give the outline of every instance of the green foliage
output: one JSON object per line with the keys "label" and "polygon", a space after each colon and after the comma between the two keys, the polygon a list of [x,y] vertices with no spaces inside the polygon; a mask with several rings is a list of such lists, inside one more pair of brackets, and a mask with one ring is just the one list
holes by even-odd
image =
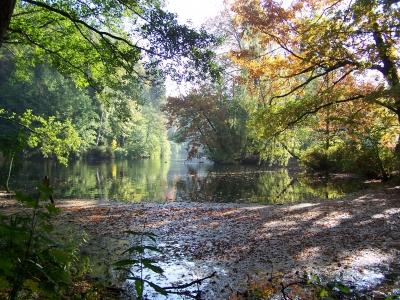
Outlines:
{"label": "green foliage", "polygon": [[143,272],[146,269],[161,275],[165,272],[158,266],[154,265],[155,261],[152,260],[145,257],[147,251],[156,252],[161,252],[158,248],[151,246],[145,244],[145,239],[149,239],[154,242],[156,241],[156,237],[153,233],[144,232],[126,231],[124,232],[130,235],[139,237],[139,245],[130,247],[121,254],[135,255],[132,258],[120,260],[114,263],[115,269],[116,270],[122,271],[127,274],[126,279],[134,281],[136,293],[137,293],[138,299],[143,299],[145,287],[146,283],[158,293],[165,296],[168,294],[163,288],[146,279]]}
{"label": "green foliage", "polygon": [[126,159],[128,153],[127,153],[126,149],[118,147],[119,148],[114,149],[114,157],[117,159]]}
{"label": "green foliage", "polygon": [[[71,124],[79,135],[81,142],[78,149],[80,151],[86,149],[95,143],[96,133],[99,116],[96,109],[99,105],[97,98],[89,94],[89,90],[78,90],[72,80],[63,76],[45,63],[31,68],[27,72],[28,78],[24,81],[18,80],[15,74],[14,70],[8,70],[0,82],[0,92],[3,96],[0,100],[0,107],[11,113],[12,112],[21,115],[28,110],[45,119],[53,118],[54,121]],[[0,127],[3,132],[10,132],[16,129],[10,123],[1,122]],[[0,66],[5,66],[14,61],[8,55],[0,61]]]}
{"label": "green foliage", "polygon": [[[36,1],[22,0],[17,3],[4,39],[0,41],[13,50],[17,59],[18,70],[23,75],[27,67],[39,62],[48,61],[62,73],[70,76],[80,86],[91,85],[100,91],[106,86],[115,89],[125,88],[128,77],[137,80],[141,79],[137,66],[138,62],[145,56],[149,58],[149,63],[145,66],[148,72],[158,71],[164,60],[168,60],[168,66],[164,67],[164,72],[177,76],[182,79],[182,73],[187,73],[186,78],[205,73],[215,78],[219,76],[219,69],[215,63],[215,55],[209,48],[220,41],[202,29],[198,32],[188,26],[178,24],[174,14],[164,11],[159,0],[143,1],[130,0],[122,2],[114,0],[89,1],[84,4],[76,0],[57,2],[44,0]],[[24,56],[23,51],[29,47],[34,55]],[[184,64],[186,68],[178,68]]]}
{"label": "green foliage", "polygon": [[[7,144],[3,153],[14,152],[18,149],[22,149],[27,146],[38,149],[46,157],[54,153],[61,162],[66,165],[70,152],[75,151],[79,148],[81,141],[76,131],[71,124],[71,120],[67,120],[63,123],[56,121],[54,117],[49,117],[47,120],[39,116],[33,114],[31,110],[28,110],[18,117],[15,113],[7,113],[3,110],[0,110],[0,119],[17,125],[16,132],[13,134],[18,142],[11,145]],[[10,132],[9,136],[13,136]]]}
{"label": "green foliage", "polygon": [[114,157],[114,152],[112,148],[105,146],[95,146],[97,147],[93,147],[84,153],[84,156],[90,159],[95,160],[100,160],[109,159]]}
{"label": "green foliage", "polygon": [[[101,95],[94,95],[91,89],[78,90],[73,82],[46,64],[42,64],[29,69],[27,81],[20,81],[13,75],[12,70],[6,69],[5,76],[0,79],[0,93],[5,94],[0,100],[0,107],[4,108],[4,113],[11,112],[21,115],[28,110],[44,119],[48,119],[52,126],[64,124],[64,130],[66,134],[70,134],[67,129],[72,126],[79,135],[81,141],[78,148],[70,149],[78,156],[96,145],[108,146],[114,149],[118,146],[126,156],[133,157],[166,155],[171,152],[166,130],[164,126],[165,121],[158,107],[165,99],[162,79],[155,79],[146,84],[130,81],[130,86],[122,91],[116,91],[106,88]],[[0,128],[9,135],[3,136],[5,149],[8,144],[17,143],[12,133],[22,131],[14,122],[0,122]],[[7,56],[0,63],[6,67],[14,61]],[[94,155],[98,157],[112,157],[110,153],[103,155]],[[23,149],[25,145],[14,145],[19,149]],[[70,138],[69,144],[73,145]],[[119,156],[118,150],[115,155]],[[17,95],[16,90],[20,91]]]}
{"label": "green foliage", "polygon": [[74,276],[83,276],[76,266],[81,265],[77,250],[79,246],[75,243],[64,246],[55,241],[50,234],[55,230],[51,223],[52,216],[60,213],[60,209],[49,203],[41,204],[46,201],[47,195],[53,193],[49,187],[38,185],[40,196],[36,198],[26,196],[19,192],[16,193],[16,199],[24,205],[25,210],[19,214],[13,215],[0,215],[0,290],[7,295],[7,299],[19,299],[33,294],[57,300],[62,290],[71,283]]}
{"label": "green foliage", "polygon": [[323,148],[319,147],[313,147],[309,149],[301,156],[301,163],[305,166],[314,170],[328,170],[330,167],[327,151]]}
{"label": "green foliage", "polygon": [[381,145],[374,144],[370,140],[360,146],[351,143],[345,144],[338,144],[327,149],[320,146],[314,146],[303,153],[300,160],[303,165],[311,169],[319,171],[335,171],[348,172],[360,174],[373,178],[382,178],[386,181],[392,172],[398,168],[398,157],[393,148],[389,148]]}
{"label": "green foliage", "polygon": [[139,111],[140,115],[138,116],[134,125],[131,129],[130,135],[126,136],[126,143],[125,147],[128,153],[128,157],[132,158],[135,157],[161,157],[170,154],[170,145],[167,136],[167,131],[165,125],[165,120],[159,109],[150,105],[149,106],[145,104]]}
{"label": "green foliage", "polygon": [[205,84],[197,89],[193,89],[188,95],[180,97],[169,97],[165,106],[163,106],[163,110],[167,113],[169,121],[168,126],[177,129],[172,138],[176,142],[180,143],[187,142],[188,159],[194,158],[200,155],[206,155],[210,160],[220,163],[231,163],[247,152],[248,148],[248,133],[246,129],[247,113],[241,102],[237,99],[232,97],[227,91],[220,91],[219,87]]}
{"label": "green foliage", "polygon": [[317,287],[317,290],[316,295],[318,299],[325,300],[334,300],[345,299],[345,295],[350,294],[351,292],[350,288],[346,285],[340,281],[334,280],[335,281],[322,282],[319,276],[315,275],[309,277],[307,284],[311,284]]}

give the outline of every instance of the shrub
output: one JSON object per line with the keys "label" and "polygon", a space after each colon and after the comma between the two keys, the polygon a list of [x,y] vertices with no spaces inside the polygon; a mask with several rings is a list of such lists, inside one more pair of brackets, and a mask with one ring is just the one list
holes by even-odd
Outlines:
{"label": "shrub", "polygon": [[128,154],[127,150],[123,148],[119,148],[119,147],[115,149],[114,150],[114,157],[117,159],[123,159],[127,158]]}
{"label": "shrub", "polygon": [[114,157],[114,150],[106,146],[97,146],[90,149],[85,153],[85,157],[87,157],[94,160],[98,160],[109,159]]}
{"label": "shrub", "polygon": [[46,200],[48,194],[52,193],[50,188],[43,186],[38,186],[41,196],[36,199],[18,192],[16,194],[16,199],[22,203],[26,209],[20,213],[12,215],[0,215],[0,294],[9,299],[15,299],[28,298],[32,295],[41,298],[57,299],[64,288],[71,284],[74,275],[83,274],[75,267],[81,263],[77,254],[78,246],[72,244],[65,246],[53,240],[50,234],[54,229],[50,221],[52,216],[57,214],[61,211],[50,203],[41,206],[39,200]]}
{"label": "shrub", "polygon": [[328,155],[327,151],[325,149],[317,147],[314,147],[309,149],[302,154],[300,158],[300,163],[304,166],[308,168],[310,168],[314,170],[326,170],[330,169]]}
{"label": "shrub", "polygon": [[398,167],[398,158],[393,149],[369,143],[356,147],[353,145],[340,144],[331,147],[327,150],[318,146],[308,149],[300,158],[300,163],[306,167],[318,171],[333,171],[357,173],[372,178],[381,178],[385,180],[389,178],[391,173]]}

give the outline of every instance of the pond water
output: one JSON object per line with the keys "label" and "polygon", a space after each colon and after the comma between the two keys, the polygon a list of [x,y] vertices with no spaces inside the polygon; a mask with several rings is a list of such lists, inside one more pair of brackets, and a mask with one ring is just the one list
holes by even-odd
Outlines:
{"label": "pond water", "polygon": [[78,198],[87,199],[112,200],[122,202],[163,202],[178,201],[201,202],[234,203],[260,203],[269,204],[276,203],[297,202],[316,197],[329,198],[336,198],[364,188],[363,179],[359,178],[340,178],[336,177],[326,178],[311,177],[305,174],[304,170],[296,166],[285,168],[269,168],[257,166],[225,165],[215,165],[209,161],[202,159],[190,161],[173,157],[161,159],[147,159],[118,161],[114,160],[97,162],[83,161],[70,162],[68,166],[61,165],[56,161],[52,160],[36,161],[25,161],[14,167],[9,185],[12,190],[22,190],[27,193],[35,193],[35,187],[44,177],[48,175],[56,199]]}

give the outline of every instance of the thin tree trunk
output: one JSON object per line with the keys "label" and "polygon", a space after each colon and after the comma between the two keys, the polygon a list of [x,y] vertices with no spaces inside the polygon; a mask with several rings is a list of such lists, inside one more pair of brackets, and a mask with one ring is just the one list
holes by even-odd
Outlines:
{"label": "thin tree trunk", "polygon": [[16,0],[1,0],[0,3],[0,49],[2,45],[7,31],[7,30],[9,26],[14,9],[15,8]]}
{"label": "thin tree trunk", "polygon": [[6,189],[8,193],[9,191],[9,181],[11,174],[12,166],[13,164],[14,152],[11,157],[10,165],[7,179],[6,184]]}
{"label": "thin tree trunk", "polygon": [[103,111],[101,112],[100,121],[100,125],[98,129],[96,142],[96,146],[100,145],[99,144],[100,137],[101,135],[101,131],[103,119]]}

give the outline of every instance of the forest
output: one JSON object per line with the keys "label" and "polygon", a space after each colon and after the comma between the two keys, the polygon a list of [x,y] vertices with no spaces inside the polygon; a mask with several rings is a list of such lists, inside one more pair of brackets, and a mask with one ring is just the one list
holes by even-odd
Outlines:
{"label": "forest", "polygon": [[[132,42],[127,24],[121,24],[115,35],[105,34],[89,24],[73,19],[81,8],[69,3],[71,11],[49,13],[46,2],[40,5],[27,1],[26,6],[16,7],[16,12],[37,9],[42,16],[43,29],[39,30],[22,17],[15,16],[3,40],[0,81],[1,101],[2,150],[4,158],[8,159],[18,150],[23,150],[25,155],[55,156],[66,162],[68,157],[157,157],[167,155],[184,143],[189,158],[205,156],[217,163],[234,163],[247,162],[286,165],[290,157],[298,159],[306,166],[314,169],[352,172],[357,171],[369,176],[388,179],[396,169],[399,114],[398,85],[398,11],[396,3],[371,2],[366,5],[351,2],[348,6],[301,2],[285,9],[272,2],[231,3],[220,16],[209,20],[199,34],[174,22],[167,31],[164,23],[173,21],[173,15],[161,13],[161,3],[153,3],[154,7],[143,12],[148,23],[141,24],[133,8],[128,6],[114,13],[125,14],[138,26],[134,38],[144,37],[148,41]],[[54,22],[60,26],[79,26],[69,30],[75,44],[63,45],[54,42],[57,36],[49,22]],[[166,97],[166,77],[181,82],[190,82],[184,94]],[[309,10],[314,11],[300,18],[296,15]],[[111,15],[109,22],[116,22],[117,16]],[[157,54],[155,47],[167,47]],[[178,64],[187,64],[185,69]]]}
{"label": "forest", "polygon": [[[144,159],[164,157],[186,149],[187,160],[204,157],[216,164],[249,164],[269,166],[287,166],[291,159],[311,171],[353,174],[384,182],[398,180],[400,145],[400,78],[399,69],[400,5],[398,0],[296,0],[289,3],[271,0],[239,0],[225,1],[223,10],[218,16],[211,18],[199,30],[178,22],[175,14],[167,12],[165,0],[3,0],[0,9],[0,189],[9,192],[8,182],[13,165],[19,161],[51,157],[66,165],[73,160]],[[51,248],[26,256],[20,265],[14,262],[31,251],[32,236],[36,225],[44,232],[53,231],[46,223],[59,209],[50,203],[45,212],[31,214],[25,219],[1,214],[0,275],[0,299],[51,298],[61,294],[61,286],[71,282],[71,256],[51,253]],[[38,270],[22,274],[20,269],[31,261],[53,265],[52,274]],[[134,276],[139,299],[145,282],[164,296],[169,290]],[[39,201],[17,192],[16,198],[34,211],[39,211]],[[157,251],[153,247],[140,245],[126,251],[144,253],[144,249]],[[158,273],[159,269],[148,260],[140,260],[141,265]],[[169,92],[171,81],[183,88],[179,94]],[[336,297],[328,287],[317,298]],[[50,241],[40,233],[34,233],[40,235],[38,249]],[[116,265],[121,269],[138,261],[121,261]],[[44,194],[52,194],[50,187],[42,186],[38,189]],[[15,242],[9,237],[13,229],[20,233]],[[338,284],[333,288],[344,293],[347,288]],[[154,239],[151,233],[141,233],[142,237]],[[22,247],[23,241],[30,241]]]}

